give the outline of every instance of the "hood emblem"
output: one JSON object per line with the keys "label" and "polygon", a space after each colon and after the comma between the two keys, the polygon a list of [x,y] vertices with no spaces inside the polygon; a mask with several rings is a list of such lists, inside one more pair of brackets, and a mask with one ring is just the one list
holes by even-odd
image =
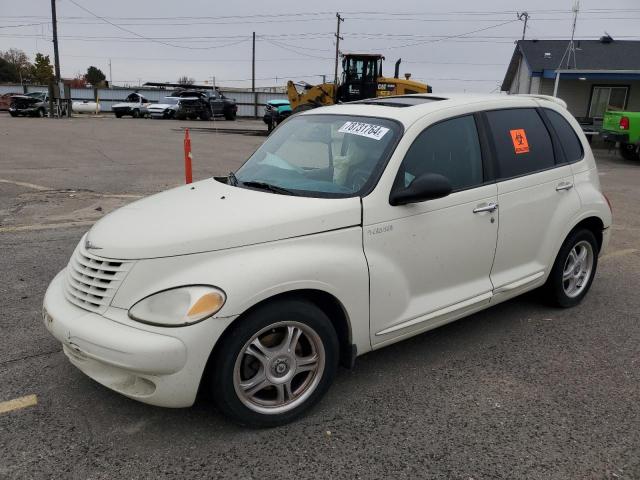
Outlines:
{"label": "hood emblem", "polygon": [[86,250],[95,249],[102,249],[102,247],[99,247],[94,244],[89,240],[88,239],[85,241],[85,245],[84,245]]}

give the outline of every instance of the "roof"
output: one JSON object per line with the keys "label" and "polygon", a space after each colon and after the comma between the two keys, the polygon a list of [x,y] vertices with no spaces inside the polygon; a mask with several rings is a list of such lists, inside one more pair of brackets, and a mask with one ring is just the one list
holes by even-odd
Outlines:
{"label": "roof", "polygon": [[[609,71],[640,70],[640,41],[622,40],[609,40],[609,36],[599,40],[574,40],[576,61],[575,68],[579,70],[586,70]],[[541,74],[545,71],[557,71],[570,40],[518,40],[502,85],[502,90],[508,90],[517,71],[518,61],[522,54],[532,74]],[[566,57],[561,68],[566,68]]]}
{"label": "roof", "polygon": [[[542,105],[555,109],[562,109],[563,104],[554,99],[550,99],[544,96],[492,94],[477,94],[465,93],[463,94],[440,94],[436,95],[422,94],[384,97],[385,101],[381,102],[352,102],[317,108],[300,113],[300,115],[327,114],[337,114],[379,117],[397,120],[407,128],[417,121],[427,116],[450,108],[453,114],[464,114],[475,110],[520,107],[537,107]],[[392,105],[395,98],[402,101],[409,98],[424,99],[424,103],[416,101],[413,105]]]}

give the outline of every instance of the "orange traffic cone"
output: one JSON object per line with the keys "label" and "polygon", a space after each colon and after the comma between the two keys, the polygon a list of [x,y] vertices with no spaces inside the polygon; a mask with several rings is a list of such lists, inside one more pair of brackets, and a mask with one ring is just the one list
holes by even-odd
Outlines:
{"label": "orange traffic cone", "polygon": [[191,144],[189,132],[188,128],[185,129],[184,148],[185,175],[186,184],[192,183],[192,159]]}

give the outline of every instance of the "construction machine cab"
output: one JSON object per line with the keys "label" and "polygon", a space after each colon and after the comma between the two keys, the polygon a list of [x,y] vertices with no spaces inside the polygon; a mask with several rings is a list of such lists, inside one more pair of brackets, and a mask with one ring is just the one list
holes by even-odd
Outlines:
{"label": "construction machine cab", "polygon": [[378,82],[378,78],[382,76],[382,66],[383,56],[378,54],[344,54],[342,64],[343,69],[342,80],[337,93],[337,101],[342,102],[347,102],[376,97]]}

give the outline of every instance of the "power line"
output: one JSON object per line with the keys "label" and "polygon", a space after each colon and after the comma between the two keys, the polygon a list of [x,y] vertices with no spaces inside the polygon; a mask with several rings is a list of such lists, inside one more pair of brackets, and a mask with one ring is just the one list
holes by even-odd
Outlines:
{"label": "power line", "polygon": [[140,34],[134,31],[127,29],[116,24],[110,21],[105,18],[98,15],[80,5],[74,0],[67,0],[73,4],[77,7],[95,17],[123,31],[131,34],[137,37],[156,43],[175,48],[204,50],[206,49],[225,48],[223,47],[234,45],[248,40],[248,38],[240,41],[233,44],[211,47],[201,47],[177,45],[159,40],[151,39]]}

